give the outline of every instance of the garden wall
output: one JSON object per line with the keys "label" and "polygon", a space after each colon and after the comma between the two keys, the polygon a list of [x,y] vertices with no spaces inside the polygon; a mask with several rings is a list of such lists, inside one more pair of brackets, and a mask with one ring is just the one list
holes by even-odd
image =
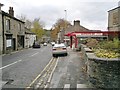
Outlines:
{"label": "garden wall", "polygon": [[89,84],[93,87],[100,88],[120,88],[120,58],[115,58],[111,59],[101,58],[96,57],[94,53],[93,53],[91,49],[87,48],[85,45],[81,45],[81,51],[82,51],[86,66],[87,71],[86,69],[86,71],[88,76],[88,80]]}

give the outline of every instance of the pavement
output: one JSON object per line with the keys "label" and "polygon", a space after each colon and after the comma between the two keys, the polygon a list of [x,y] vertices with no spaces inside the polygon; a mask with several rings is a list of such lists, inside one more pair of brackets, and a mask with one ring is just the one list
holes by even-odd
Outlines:
{"label": "pavement", "polygon": [[87,81],[87,77],[86,73],[84,69],[85,66],[84,61],[82,58],[82,54],[81,52],[77,52],[70,48],[68,48],[68,56],[66,57],[60,57],[59,62],[58,60],[58,64],[55,70],[50,84],[50,88],[87,88],[89,87]]}

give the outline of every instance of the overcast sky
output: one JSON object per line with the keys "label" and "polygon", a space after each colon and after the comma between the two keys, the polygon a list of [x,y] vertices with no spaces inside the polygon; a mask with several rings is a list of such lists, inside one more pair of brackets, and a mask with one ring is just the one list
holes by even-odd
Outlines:
{"label": "overcast sky", "polygon": [[[40,17],[41,21],[43,21],[45,24],[45,28],[48,29],[52,28],[52,25],[55,24],[56,20],[60,18],[65,18],[65,16],[67,20],[73,24],[73,21],[76,20],[80,20],[80,24],[85,27],[91,30],[107,30],[108,22],[108,11],[118,6],[118,1],[120,0],[0,0],[0,3],[4,4],[4,7],[2,7],[2,10],[6,12],[8,12],[9,6],[13,6],[15,14],[15,16],[20,15],[18,16],[22,15],[26,16],[28,19],[33,20],[35,18],[36,18]],[[66,9],[66,13],[65,11]]]}

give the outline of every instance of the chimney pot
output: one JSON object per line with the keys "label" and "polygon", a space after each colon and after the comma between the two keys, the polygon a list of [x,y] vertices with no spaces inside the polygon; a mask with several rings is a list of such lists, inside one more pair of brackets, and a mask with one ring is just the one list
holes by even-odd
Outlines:
{"label": "chimney pot", "polygon": [[9,15],[14,17],[14,12],[13,7],[9,7]]}

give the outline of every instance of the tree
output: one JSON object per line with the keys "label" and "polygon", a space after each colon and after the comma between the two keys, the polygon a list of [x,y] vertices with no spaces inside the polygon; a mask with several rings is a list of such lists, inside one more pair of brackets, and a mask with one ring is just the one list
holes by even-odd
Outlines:
{"label": "tree", "polygon": [[52,28],[53,28],[51,32],[51,36],[52,40],[57,40],[57,38],[58,34],[61,29],[65,30],[69,24],[70,25],[71,25],[70,22],[67,21],[63,19],[58,19],[55,24],[54,24]]}
{"label": "tree", "polygon": [[53,27],[56,28],[60,29],[63,28],[65,29],[68,25],[71,25],[70,22],[67,21],[63,19],[58,19],[56,23],[55,23]]}
{"label": "tree", "polygon": [[45,33],[43,27],[44,26],[42,22],[40,22],[40,18],[35,18],[33,22],[32,23],[32,27],[31,31],[35,33],[37,37],[37,40],[41,39],[41,38],[44,34]]}

